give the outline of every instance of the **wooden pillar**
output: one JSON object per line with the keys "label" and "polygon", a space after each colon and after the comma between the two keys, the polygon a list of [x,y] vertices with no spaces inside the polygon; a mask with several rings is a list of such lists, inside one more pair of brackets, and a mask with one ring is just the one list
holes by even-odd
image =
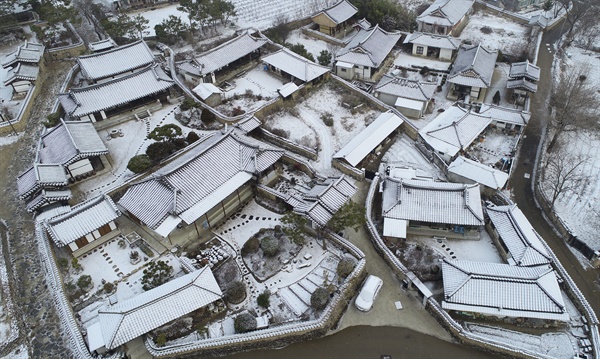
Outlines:
{"label": "wooden pillar", "polygon": [[199,237],[200,237],[200,233],[197,227],[196,221],[194,221],[194,226],[197,232],[198,236]]}

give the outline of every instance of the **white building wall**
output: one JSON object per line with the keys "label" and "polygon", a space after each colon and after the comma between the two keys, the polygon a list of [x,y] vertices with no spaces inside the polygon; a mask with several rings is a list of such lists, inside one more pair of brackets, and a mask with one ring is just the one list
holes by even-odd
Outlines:
{"label": "white building wall", "polygon": [[449,62],[452,58],[452,52],[454,52],[450,49],[440,49],[439,59],[444,60],[448,60]]}

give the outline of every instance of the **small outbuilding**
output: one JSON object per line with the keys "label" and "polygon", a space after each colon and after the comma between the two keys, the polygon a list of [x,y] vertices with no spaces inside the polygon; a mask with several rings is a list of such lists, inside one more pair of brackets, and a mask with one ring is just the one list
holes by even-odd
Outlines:
{"label": "small outbuilding", "polygon": [[217,87],[211,83],[201,83],[193,89],[193,92],[204,102],[208,105],[212,107],[218,106],[222,103],[223,97],[223,92]]}
{"label": "small outbuilding", "polygon": [[352,18],[358,11],[356,7],[346,0],[341,0],[330,7],[323,10],[312,16],[312,20],[318,27],[318,31],[324,34],[332,37],[341,38],[345,36],[348,32],[352,30]]}
{"label": "small outbuilding", "polygon": [[460,46],[462,41],[460,39],[447,35],[432,34],[430,33],[415,32],[409,36],[404,40],[404,43],[412,44],[412,55],[417,56],[433,57],[441,60],[450,61],[456,53]]}
{"label": "small outbuilding", "polygon": [[386,104],[394,107],[405,116],[413,118],[421,118],[426,112],[437,88],[437,84],[430,82],[423,82],[400,77],[393,77],[384,75],[382,79],[376,86],[373,95]]}

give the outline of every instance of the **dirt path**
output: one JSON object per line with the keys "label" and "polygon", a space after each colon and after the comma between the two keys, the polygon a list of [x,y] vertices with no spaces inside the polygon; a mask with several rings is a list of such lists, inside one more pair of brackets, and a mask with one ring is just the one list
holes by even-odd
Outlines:
{"label": "dirt path", "polygon": [[300,118],[315,132],[319,139],[319,149],[318,160],[315,167],[318,170],[327,170],[331,169],[331,159],[333,155],[331,143],[331,131],[323,123],[323,121],[318,118],[312,113],[306,110],[299,108]]}
{"label": "dirt path", "polygon": [[47,63],[46,71],[49,75],[42,85],[40,95],[35,99],[30,118],[19,141],[11,145],[0,147],[0,183],[4,183],[4,196],[0,210],[0,217],[6,221],[12,242],[4,244],[3,248],[9,248],[9,253],[2,253],[10,256],[12,265],[7,268],[13,285],[11,289],[16,307],[14,311],[20,315],[19,320],[21,336],[14,344],[27,344],[31,358],[65,358],[71,356],[67,341],[63,338],[59,318],[55,310],[51,294],[48,290],[43,267],[38,254],[33,222],[31,214],[27,213],[23,201],[18,199],[16,185],[16,176],[31,165],[41,128],[40,124],[50,112],[56,97],[56,94],[72,64],[67,62]]}

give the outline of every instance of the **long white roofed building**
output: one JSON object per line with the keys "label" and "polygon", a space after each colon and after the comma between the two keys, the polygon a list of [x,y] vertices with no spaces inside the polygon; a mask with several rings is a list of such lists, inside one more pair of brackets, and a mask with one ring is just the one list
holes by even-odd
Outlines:
{"label": "long white roofed building", "polygon": [[487,224],[489,231],[496,242],[498,249],[503,256],[511,265],[525,266],[533,266],[551,263],[551,257],[541,239],[539,235],[516,204],[511,205],[501,206],[490,205],[486,207],[486,212],[490,220]]}
{"label": "long white roofed building", "polygon": [[101,121],[124,111],[141,107],[149,103],[164,100],[168,94],[169,89],[176,83],[157,65],[151,65],[128,75],[105,82],[80,88],[72,88],[66,93],[59,94],[58,99],[68,119],[87,119],[93,122]]}
{"label": "long white roofed building", "polygon": [[124,301],[99,310],[99,321],[87,328],[89,348],[91,352],[103,353],[107,350],[112,350],[171,321],[181,317],[218,300],[222,298],[223,294],[210,268],[206,266],[201,269],[172,280],[162,285]]}
{"label": "long white roofed building", "polygon": [[190,82],[196,85],[202,82],[207,83],[214,83],[219,82],[222,74],[259,58],[261,53],[261,48],[268,43],[267,39],[259,35],[253,35],[247,31],[237,37],[207,51],[194,58],[193,60],[181,62],[177,66],[178,71],[185,77],[186,81]]}
{"label": "long white roofed building", "polygon": [[82,75],[86,79],[92,83],[96,83],[103,82],[130,74],[155,63],[155,59],[153,54],[144,41],[140,40],[133,43],[121,46],[107,51],[78,57],[77,61]]}
{"label": "long white roofed building", "polygon": [[387,177],[383,183],[382,215],[384,219],[384,227],[383,232],[386,237],[406,238],[407,234],[424,235],[435,235],[454,238],[478,239],[484,223],[479,184],[464,184],[416,180],[406,180]]}
{"label": "long white roofed building", "polygon": [[262,58],[262,62],[268,65],[269,69],[281,76],[286,80],[299,83],[298,84],[308,82],[317,81],[322,78],[329,72],[329,68],[324,66],[319,65],[285,48],[281,48],[283,49]]}
{"label": "long white roofed building", "polygon": [[444,259],[442,263],[442,271],[444,290],[444,298],[441,305],[445,310],[484,316],[532,318],[567,322],[569,318],[562,293],[559,286],[556,274],[551,266],[547,265],[532,267],[521,267],[504,264],[450,260]]}
{"label": "long white roofed building", "polygon": [[236,210],[240,204],[252,197],[252,184],[257,177],[272,170],[272,166],[283,156],[284,152],[242,135],[238,135],[231,131],[224,133],[213,133],[197,141],[194,146],[146,179],[131,185],[118,203],[132,219],[151,228],[164,238],[181,223],[207,228],[211,228]]}

